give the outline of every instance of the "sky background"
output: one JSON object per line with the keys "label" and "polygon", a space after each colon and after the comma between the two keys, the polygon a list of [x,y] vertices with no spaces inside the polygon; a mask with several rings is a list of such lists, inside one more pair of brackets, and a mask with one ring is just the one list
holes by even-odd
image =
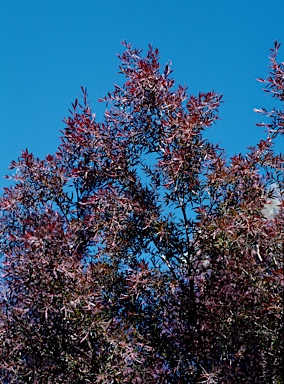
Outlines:
{"label": "sky background", "polygon": [[101,121],[106,106],[96,100],[112,91],[114,82],[122,84],[123,77],[117,74],[119,61],[116,55],[124,50],[120,43],[123,39],[146,51],[149,43],[160,49],[161,65],[172,62],[173,76],[178,84],[187,85],[189,95],[212,90],[222,94],[224,102],[220,109],[220,119],[207,135],[225,149],[229,156],[245,151],[248,146],[256,144],[263,135],[263,129],[255,126],[261,117],[253,112],[253,108],[263,107],[272,108],[276,102],[262,92],[262,86],[255,78],[267,76],[269,51],[275,39],[283,43],[278,60],[284,61],[284,0],[214,0],[174,0],[146,0],[142,1],[118,0],[27,0],[0,0],[0,128],[1,132],[0,149],[0,194],[3,187],[10,185],[10,181],[3,178],[11,161],[18,158],[21,150],[27,148],[37,156],[44,157],[49,153],[54,153],[59,144],[60,130],[64,128],[63,118],[67,116],[72,102],[81,94],[80,85],[87,87],[92,109]]}

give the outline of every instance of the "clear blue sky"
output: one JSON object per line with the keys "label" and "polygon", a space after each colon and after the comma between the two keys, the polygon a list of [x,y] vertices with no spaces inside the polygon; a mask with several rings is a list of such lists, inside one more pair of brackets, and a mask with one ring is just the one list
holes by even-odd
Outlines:
{"label": "clear blue sky", "polygon": [[173,76],[178,83],[187,84],[189,93],[214,90],[223,94],[225,103],[221,106],[220,115],[221,119],[210,133],[210,138],[225,148],[229,155],[245,151],[247,146],[255,144],[262,135],[262,129],[254,125],[261,118],[252,112],[253,107],[272,107],[274,102],[261,91],[262,86],[254,80],[258,77],[266,77],[269,51],[275,39],[283,43],[279,58],[284,58],[284,0],[195,0],[145,0],[141,1],[119,0],[27,0],[0,0],[0,127],[1,131],[0,152],[0,189],[10,184],[3,178],[12,159],[17,159],[21,150],[27,147],[37,156],[43,157],[48,153],[53,153],[59,144],[59,130],[64,127],[62,120],[68,113],[68,108],[79,94],[81,85],[87,87],[93,110],[100,117],[104,107],[97,103],[97,99],[113,89],[113,83],[123,81],[117,76],[119,62],[115,53],[122,52],[121,41],[126,40],[145,50],[150,42],[160,49],[161,64],[172,60],[174,72]]}

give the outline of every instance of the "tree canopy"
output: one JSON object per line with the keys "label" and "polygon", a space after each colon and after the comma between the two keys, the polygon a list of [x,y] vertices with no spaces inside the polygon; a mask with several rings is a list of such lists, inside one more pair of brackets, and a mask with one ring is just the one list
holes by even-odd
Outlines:
{"label": "tree canopy", "polygon": [[[274,152],[275,139],[284,139],[284,112],[280,109],[255,109],[266,120],[258,125],[265,129],[265,136],[245,153],[228,158],[223,150],[205,138],[205,131],[216,122],[222,97],[213,92],[188,95],[185,87],[175,85],[169,64],[161,69],[158,50],[151,46],[144,57],[141,51],[124,42],[125,50],[120,57],[120,72],[125,78],[124,86],[115,85],[114,91],[99,101],[108,103],[103,122],[98,122],[89,104],[86,90],[82,87],[82,99],[74,101],[62,135],[61,144],[55,154],[39,159],[26,149],[10,168],[15,170],[12,187],[6,188],[0,200],[0,243],[2,258],[0,321],[0,378],[3,383],[156,383],[160,384],[217,383],[282,383],[283,358],[283,257],[284,253],[283,154]],[[270,55],[270,72],[267,79],[259,79],[273,98],[283,105],[284,97],[284,63],[276,61],[279,45],[276,41]]]}

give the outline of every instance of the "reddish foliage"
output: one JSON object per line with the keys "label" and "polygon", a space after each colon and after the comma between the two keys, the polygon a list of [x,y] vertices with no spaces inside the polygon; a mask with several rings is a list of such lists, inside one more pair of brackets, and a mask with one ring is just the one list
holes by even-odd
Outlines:
{"label": "reddish foliage", "polygon": [[[1,199],[0,231],[3,260],[2,267],[0,321],[0,376],[3,383],[217,383],[280,383],[282,370],[283,328],[283,256],[284,252],[283,155],[273,153],[274,140],[283,134],[283,111],[258,109],[271,119],[267,126],[267,136],[245,154],[226,159],[222,150],[204,138],[204,131],[216,121],[221,98],[213,92],[188,97],[185,87],[174,87],[169,64],[161,71],[157,51],[150,47],[144,59],[140,51],[125,43],[125,52],[120,56],[121,64],[120,71],[126,78],[124,86],[118,87],[103,100],[111,104],[103,123],[96,122],[83,88],[83,100],[74,102],[58,151],[42,160],[35,158],[27,149],[10,167],[16,170],[13,187],[7,188]],[[265,82],[267,91],[283,102],[283,65],[276,62],[279,44],[275,43],[270,59],[271,74]],[[274,211],[269,216],[267,208],[272,201]]]}

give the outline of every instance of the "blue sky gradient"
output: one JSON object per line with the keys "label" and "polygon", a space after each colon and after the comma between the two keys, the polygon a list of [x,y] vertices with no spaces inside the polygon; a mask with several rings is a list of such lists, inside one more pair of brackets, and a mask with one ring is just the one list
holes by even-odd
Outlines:
{"label": "blue sky gradient", "polygon": [[177,83],[187,84],[190,95],[213,90],[224,95],[220,113],[220,120],[208,134],[211,140],[220,144],[230,155],[246,151],[246,147],[257,143],[263,135],[262,128],[254,126],[261,118],[251,110],[261,107],[272,108],[276,102],[262,92],[262,85],[256,81],[256,77],[266,77],[268,70],[268,55],[275,39],[282,43],[279,59],[284,60],[284,29],[283,25],[284,1],[246,0],[231,1],[227,0],[180,1],[160,0],[131,1],[127,0],[113,1],[79,0],[43,0],[15,1],[11,0],[0,2],[0,127],[1,131],[0,150],[0,194],[4,186],[9,186],[10,182],[3,178],[11,161],[18,158],[21,150],[27,148],[37,156],[42,157],[55,151],[59,144],[60,129],[64,127],[62,119],[68,115],[68,109],[75,98],[80,95],[80,85],[87,87],[93,110],[101,121],[105,106],[96,100],[113,90],[113,83],[123,83],[123,77],[117,74],[119,61],[115,54],[124,51],[120,43],[123,39],[146,51],[149,43],[159,48],[162,65],[172,60],[173,75]]}

